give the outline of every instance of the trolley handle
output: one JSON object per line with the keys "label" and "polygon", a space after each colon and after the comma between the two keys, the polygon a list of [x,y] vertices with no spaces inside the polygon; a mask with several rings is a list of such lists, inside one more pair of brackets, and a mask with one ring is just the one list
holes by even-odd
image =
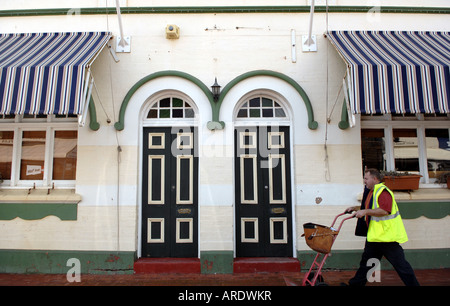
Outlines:
{"label": "trolley handle", "polygon": [[[342,213],[337,215],[334,220],[330,227],[333,227],[335,224],[337,219],[341,216],[342,216],[346,214],[350,214],[353,212],[348,212],[346,211]],[[354,213],[352,216],[342,219],[341,223],[340,224],[338,229],[336,230],[338,231],[340,230],[342,226],[345,221],[351,219],[355,217]]]}

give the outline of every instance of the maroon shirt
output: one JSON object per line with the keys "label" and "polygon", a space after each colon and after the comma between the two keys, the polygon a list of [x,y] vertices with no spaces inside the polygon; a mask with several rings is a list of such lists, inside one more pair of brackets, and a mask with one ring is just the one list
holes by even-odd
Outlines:
{"label": "maroon shirt", "polygon": [[[378,199],[378,203],[379,207],[380,208],[386,211],[390,214],[392,209],[392,197],[388,191],[384,190],[383,190],[380,195]],[[370,190],[370,191],[366,199],[365,206],[366,210],[373,207],[370,207],[372,202],[373,190]],[[364,216],[367,224],[368,226],[369,221],[368,216]]]}

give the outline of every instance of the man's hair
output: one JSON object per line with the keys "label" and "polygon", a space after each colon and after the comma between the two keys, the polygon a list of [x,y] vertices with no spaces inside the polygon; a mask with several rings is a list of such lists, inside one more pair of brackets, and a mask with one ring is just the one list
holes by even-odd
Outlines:
{"label": "man's hair", "polygon": [[369,174],[377,179],[381,182],[383,181],[383,176],[377,169],[373,168],[370,168],[365,170],[365,173],[369,173]]}

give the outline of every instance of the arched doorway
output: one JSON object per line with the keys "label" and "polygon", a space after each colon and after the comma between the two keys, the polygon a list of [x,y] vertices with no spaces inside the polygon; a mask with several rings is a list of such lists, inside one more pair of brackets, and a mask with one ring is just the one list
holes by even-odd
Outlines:
{"label": "arched doorway", "polygon": [[196,120],[198,112],[194,103],[189,97],[180,92],[174,91],[165,91],[152,96],[143,111],[142,151],[141,220],[141,257],[198,257],[198,156],[196,152],[198,146]]}
{"label": "arched doorway", "polygon": [[235,156],[235,221],[236,257],[289,257],[293,256],[291,176],[291,160],[290,153],[291,149],[290,124],[286,102],[275,93],[267,91],[257,91],[243,97],[236,107],[234,116],[235,124],[234,138]]}

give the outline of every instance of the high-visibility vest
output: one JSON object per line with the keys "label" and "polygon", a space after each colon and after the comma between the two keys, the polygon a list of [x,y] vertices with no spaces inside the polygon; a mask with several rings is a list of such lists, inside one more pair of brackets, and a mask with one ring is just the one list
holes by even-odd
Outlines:
{"label": "high-visibility vest", "polygon": [[390,215],[385,216],[381,217],[376,217],[372,216],[370,220],[367,236],[367,241],[372,242],[394,242],[403,243],[409,240],[399,212],[397,203],[394,198],[393,192],[384,185],[384,183],[379,183],[374,186],[373,195],[373,200],[372,209],[379,208],[378,199],[382,191],[384,190],[388,191],[391,195],[392,199],[392,207]]}

